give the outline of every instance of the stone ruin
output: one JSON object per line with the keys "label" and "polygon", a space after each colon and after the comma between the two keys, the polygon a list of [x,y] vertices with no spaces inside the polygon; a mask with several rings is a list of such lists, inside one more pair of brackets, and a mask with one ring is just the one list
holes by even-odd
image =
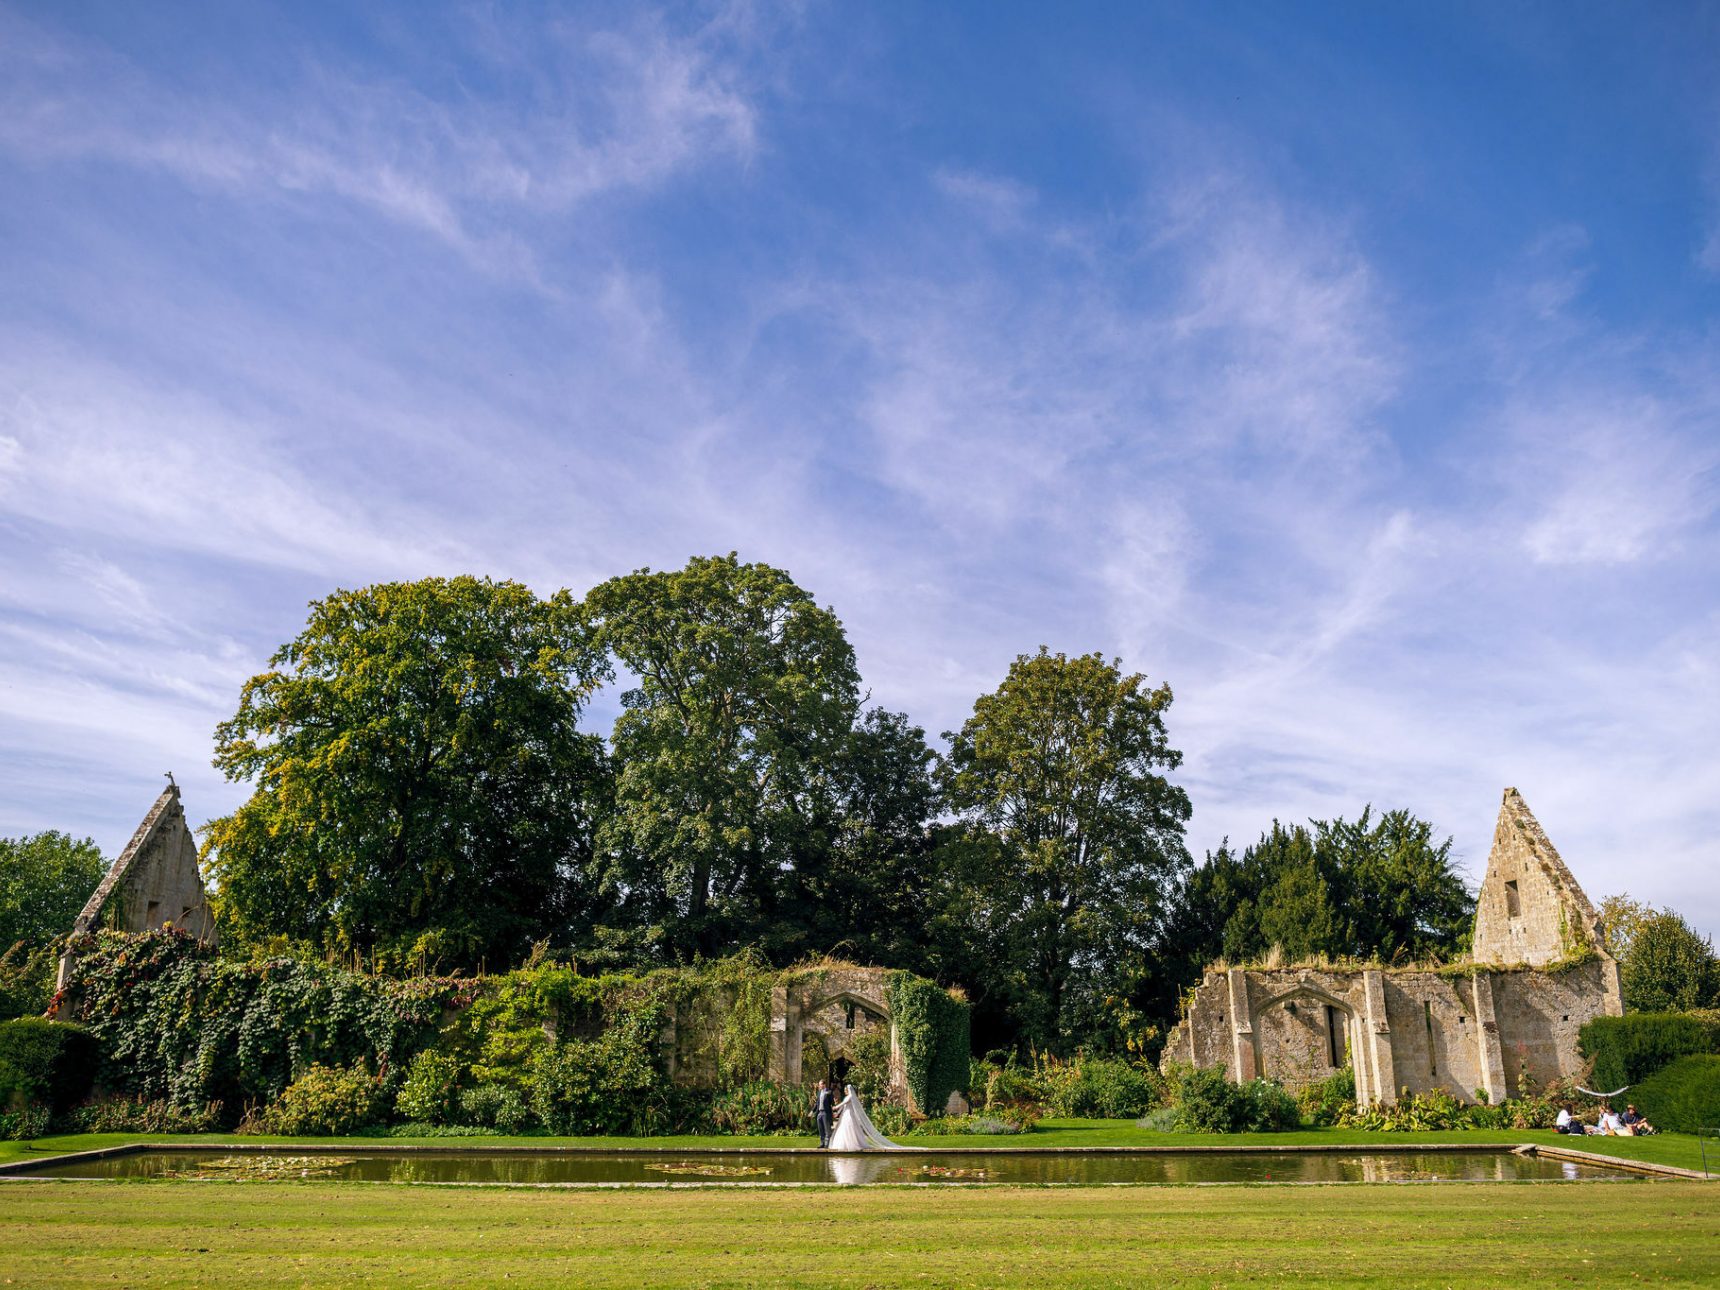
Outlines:
{"label": "stone ruin", "polygon": [[1589,1019],[1623,1013],[1618,967],[1598,936],[1596,912],[1517,790],[1505,790],[1485,877],[1479,891],[1470,960],[1450,968],[1316,967],[1208,969],[1166,1045],[1163,1062],[1222,1067],[1233,1081],[1270,1077],[1293,1089],[1319,1081],[1353,1063],[1358,1104],[1392,1103],[1400,1093],[1444,1090],[1468,1102],[1496,1102],[1580,1073],[1577,1033]]}
{"label": "stone ruin", "polygon": [[[108,929],[137,933],[169,925],[213,944],[217,939],[217,929],[201,878],[196,844],[185,817],[177,785],[170,784],[160,795],[119,857],[115,860],[73,924],[73,935]],[[58,988],[66,987],[74,956],[69,950],[59,965]]]}

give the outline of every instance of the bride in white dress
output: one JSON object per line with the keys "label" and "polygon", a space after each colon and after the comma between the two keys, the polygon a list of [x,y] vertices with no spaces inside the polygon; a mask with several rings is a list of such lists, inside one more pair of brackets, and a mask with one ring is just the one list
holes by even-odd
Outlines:
{"label": "bride in white dress", "polygon": [[837,1109],[837,1121],[828,1149],[833,1152],[888,1151],[907,1151],[915,1148],[901,1146],[884,1137],[871,1122],[853,1085],[848,1084],[844,1099]]}

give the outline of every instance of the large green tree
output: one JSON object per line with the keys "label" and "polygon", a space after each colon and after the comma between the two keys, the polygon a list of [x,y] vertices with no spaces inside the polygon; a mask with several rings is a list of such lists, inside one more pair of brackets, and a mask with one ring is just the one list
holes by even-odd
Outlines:
{"label": "large green tree", "polygon": [[826,853],[859,705],[857,664],[839,619],[778,569],[731,555],[694,559],[677,572],[643,570],[602,583],[585,597],[581,614],[595,641],[631,680],[610,740],[615,772],[613,805],[600,832],[610,890],[619,897],[645,944],[682,959],[753,941],[779,959],[799,937],[784,905],[792,874],[807,856]]}
{"label": "large green tree", "polygon": [[314,601],[305,630],[271,658],[271,669],[245,683],[236,715],[218,727],[215,764],[231,779],[254,781],[255,793],[236,812],[208,826],[207,852],[224,924],[243,939],[281,935],[322,948],[417,950],[447,966],[508,961],[536,937],[560,930],[590,859],[591,814],[604,777],[601,742],[576,728],[598,668],[564,592],[546,603],[520,584],[458,577],[376,585]]}
{"label": "large green tree", "polygon": [[74,921],[105,872],[106,863],[94,839],[75,839],[67,834],[52,830],[26,836],[0,839],[0,954],[22,941],[31,947],[41,945],[70,931]]}
{"label": "large green tree", "polygon": [[1190,809],[1187,795],[1163,774],[1180,764],[1180,754],[1170,746],[1165,724],[1172,691],[1097,655],[1069,657],[1044,649],[1015,659],[999,689],[980,698],[960,731],[952,733],[942,788],[969,836],[944,852],[961,872],[951,897],[987,954],[990,990],[1008,994],[1024,1039],[1041,1047],[1064,1048],[1090,1036],[1105,999],[1128,987],[1143,957],[1155,947],[1174,890],[1189,862],[1183,836]]}
{"label": "large green tree", "polygon": [[833,814],[829,824],[810,834],[821,844],[796,855],[785,912],[801,927],[802,952],[835,954],[939,976],[937,957],[926,934],[933,865],[938,794],[933,775],[937,758],[926,742],[924,732],[904,715],[875,708],[866,712],[847,735],[833,778],[835,791],[825,802]]}

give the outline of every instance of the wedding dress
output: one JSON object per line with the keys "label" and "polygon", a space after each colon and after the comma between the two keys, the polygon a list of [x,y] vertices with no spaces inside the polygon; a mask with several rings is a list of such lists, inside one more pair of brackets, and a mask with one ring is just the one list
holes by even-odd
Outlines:
{"label": "wedding dress", "polygon": [[834,1152],[886,1151],[914,1150],[897,1144],[882,1135],[871,1122],[854,1087],[851,1083],[846,1090],[846,1095],[838,1110],[839,1118],[828,1148]]}

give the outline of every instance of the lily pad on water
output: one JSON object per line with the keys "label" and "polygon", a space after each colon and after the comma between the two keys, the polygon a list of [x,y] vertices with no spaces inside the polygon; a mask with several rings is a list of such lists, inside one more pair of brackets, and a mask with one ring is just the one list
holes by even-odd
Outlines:
{"label": "lily pad on water", "polygon": [[938,1178],[984,1180],[988,1175],[987,1169],[976,1167],[961,1167],[925,1165],[918,1170],[919,1175]]}
{"label": "lily pad on water", "polygon": [[168,1170],[164,1176],[175,1179],[202,1180],[275,1181],[326,1177],[343,1167],[355,1163],[355,1158],[326,1156],[234,1156],[212,1161],[205,1161],[186,1168]]}

